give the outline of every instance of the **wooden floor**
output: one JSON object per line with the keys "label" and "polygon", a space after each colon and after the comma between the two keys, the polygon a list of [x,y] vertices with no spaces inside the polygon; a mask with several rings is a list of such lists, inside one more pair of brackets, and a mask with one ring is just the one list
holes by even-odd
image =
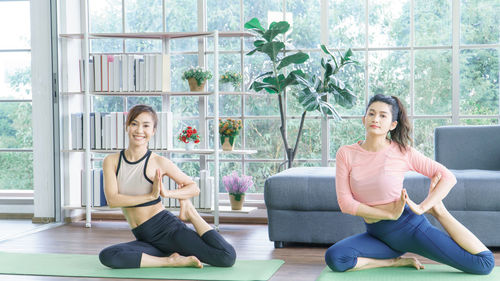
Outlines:
{"label": "wooden floor", "polygon": [[[286,262],[270,280],[277,281],[315,280],[325,267],[323,255],[329,245],[312,245],[294,244],[282,249],[274,249],[273,243],[268,240],[267,225],[253,224],[249,225],[239,224],[221,224],[220,233],[235,247],[239,259],[281,259]],[[85,228],[83,222],[76,222],[5,241],[0,242],[0,251],[39,253],[65,253],[88,254],[98,254],[101,249],[112,244],[134,240],[126,222],[120,221],[100,221],[92,223],[92,228]],[[0,280],[95,280],[117,280],[119,279],[96,278],[76,278],[29,276],[0,275]],[[495,248],[496,265],[500,265],[500,248]],[[429,260],[421,258],[423,263],[434,263]]]}

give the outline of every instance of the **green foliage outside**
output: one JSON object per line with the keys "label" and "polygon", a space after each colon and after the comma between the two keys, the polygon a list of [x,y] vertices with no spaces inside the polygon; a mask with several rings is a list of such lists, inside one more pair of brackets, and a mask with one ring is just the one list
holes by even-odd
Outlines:
{"label": "green foliage outside", "polygon": [[[350,144],[362,139],[364,133],[359,116],[363,114],[366,98],[377,93],[398,95],[407,106],[413,106],[415,147],[428,156],[433,156],[433,131],[436,126],[451,124],[452,54],[449,48],[414,50],[414,100],[410,100],[410,50],[356,51],[355,58],[361,65],[349,65],[341,75],[352,87],[358,102],[352,109],[337,108],[344,120],[340,122],[330,122],[329,158],[334,160],[336,151],[341,145]],[[285,155],[279,130],[280,120],[277,99],[269,96],[220,96],[220,117],[240,119],[244,113],[243,129],[235,145],[235,149],[245,148],[258,150],[257,154],[244,157],[252,161],[241,162],[241,156],[221,155],[220,177],[244,168],[246,174],[254,177],[255,187],[254,192],[263,192],[265,178],[276,173]],[[410,1],[371,1],[369,15],[370,33],[365,38],[365,0],[335,0],[329,2],[328,48],[364,47],[367,39],[370,47],[382,47],[409,46]],[[484,115],[499,116],[499,48],[473,49],[462,48],[459,55],[460,73],[460,115]],[[91,32],[162,32],[161,0],[126,1],[126,27],[122,29],[121,0],[91,0],[89,4]],[[316,0],[287,0],[285,9],[291,16],[291,31],[285,35],[294,44],[286,49],[306,48],[310,59],[303,64],[307,72],[321,75],[320,24],[320,8]],[[283,2],[279,0],[261,1],[243,1],[244,13],[240,22],[240,0],[221,1],[207,0],[207,30],[239,30],[244,23],[255,17],[260,19],[264,28],[271,22],[285,19],[268,18],[269,12],[282,12]],[[497,0],[461,0],[460,44],[498,44],[500,36]],[[451,46],[451,1],[439,0],[415,0],[415,46]],[[0,148],[32,148],[31,103],[0,103]],[[0,157],[0,189],[32,189],[32,153],[11,153],[1,152]],[[319,114],[310,113],[304,123],[303,135],[297,155],[297,166],[320,166],[321,151]],[[197,31],[197,0],[167,0],[166,31]],[[178,51],[197,51],[197,39],[172,40],[171,72],[173,91],[184,91],[188,89],[187,83],[181,79],[182,71],[191,66],[197,66],[198,55],[178,53]],[[132,53],[157,53],[161,51],[161,42],[157,40],[140,40],[94,39],[91,43],[91,52],[122,52],[125,43],[125,51]],[[150,103],[156,110],[161,111],[161,97],[93,97],[94,110],[106,112],[127,110],[137,103]],[[227,51],[239,51],[241,40],[220,38],[221,50],[219,64],[221,74],[228,70],[241,72],[240,53],[223,53]],[[243,88],[248,89],[249,85],[267,66],[267,56],[256,54],[245,58],[243,69]],[[199,114],[198,97],[172,97],[173,114],[187,118],[197,118]],[[293,96],[299,93],[291,89],[286,95],[287,117],[287,131],[292,135],[299,131],[301,106]],[[171,155],[188,175],[196,176],[199,172],[199,155]],[[11,87],[22,96],[30,87],[29,70],[10,73]],[[498,123],[498,118],[460,118],[460,124],[488,125]],[[176,120],[174,130],[190,125],[198,127],[197,120]],[[253,49],[254,38],[243,40],[245,53]],[[213,69],[213,54],[207,55],[207,69]],[[208,114],[213,116],[214,98],[209,98]],[[96,1],[101,3],[101,9],[92,9]],[[210,51],[213,47],[209,38],[206,45]],[[432,118],[420,118],[421,115],[432,115]],[[213,162],[209,162],[209,169],[213,169]]]}

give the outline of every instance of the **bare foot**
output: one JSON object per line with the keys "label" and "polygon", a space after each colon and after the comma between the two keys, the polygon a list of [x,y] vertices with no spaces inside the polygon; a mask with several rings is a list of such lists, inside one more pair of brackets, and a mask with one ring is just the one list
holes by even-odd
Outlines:
{"label": "bare foot", "polygon": [[189,256],[185,257],[180,255],[176,253],[175,253],[168,257],[169,263],[165,266],[168,267],[190,267],[203,268],[203,265],[197,257],[193,256]]}
{"label": "bare foot", "polygon": [[398,267],[413,267],[417,269],[417,270],[424,269],[424,265],[421,264],[419,260],[413,257],[411,258],[397,258],[396,261],[395,266]]}
{"label": "bare foot", "polygon": [[190,208],[192,208],[193,207],[189,199],[184,199],[182,200],[178,200],[180,201],[180,205],[179,218],[183,221],[189,221],[190,219],[189,212]]}

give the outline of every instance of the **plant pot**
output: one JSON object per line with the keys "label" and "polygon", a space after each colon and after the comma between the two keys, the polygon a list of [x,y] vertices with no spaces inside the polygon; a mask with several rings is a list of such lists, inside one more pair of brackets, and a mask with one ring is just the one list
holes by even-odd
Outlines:
{"label": "plant pot", "polygon": [[195,92],[202,92],[204,91],[205,83],[206,85],[206,81],[205,79],[201,85],[198,85],[196,79],[194,78],[188,78],[189,88],[190,86],[190,91]]}
{"label": "plant pot", "polygon": [[221,136],[221,140],[222,148],[223,151],[233,151],[234,148],[235,138],[234,136],[226,137],[228,136]]}
{"label": "plant pot", "polygon": [[195,143],[191,142],[187,143],[185,143],[185,149],[188,150],[193,150],[195,147]]}
{"label": "plant pot", "polygon": [[240,210],[242,209],[245,197],[245,194],[234,194],[230,193],[229,195],[231,207],[232,210]]}
{"label": "plant pot", "polygon": [[235,92],[240,90],[238,88],[238,90],[234,88],[234,86],[230,83],[223,83],[222,85],[221,83],[219,88],[221,92]]}

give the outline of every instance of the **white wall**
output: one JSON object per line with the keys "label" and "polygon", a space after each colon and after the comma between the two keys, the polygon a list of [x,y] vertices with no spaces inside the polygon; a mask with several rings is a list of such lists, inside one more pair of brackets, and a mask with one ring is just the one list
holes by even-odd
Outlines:
{"label": "white wall", "polygon": [[50,0],[39,0],[35,1],[30,1],[32,58],[31,63],[32,81],[32,115],[33,137],[33,165],[34,187],[34,218],[55,218],[54,199],[55,190],[54,183],[54,166],[53,133],[52,86],[51,82],[52,72],[51,45]]}

